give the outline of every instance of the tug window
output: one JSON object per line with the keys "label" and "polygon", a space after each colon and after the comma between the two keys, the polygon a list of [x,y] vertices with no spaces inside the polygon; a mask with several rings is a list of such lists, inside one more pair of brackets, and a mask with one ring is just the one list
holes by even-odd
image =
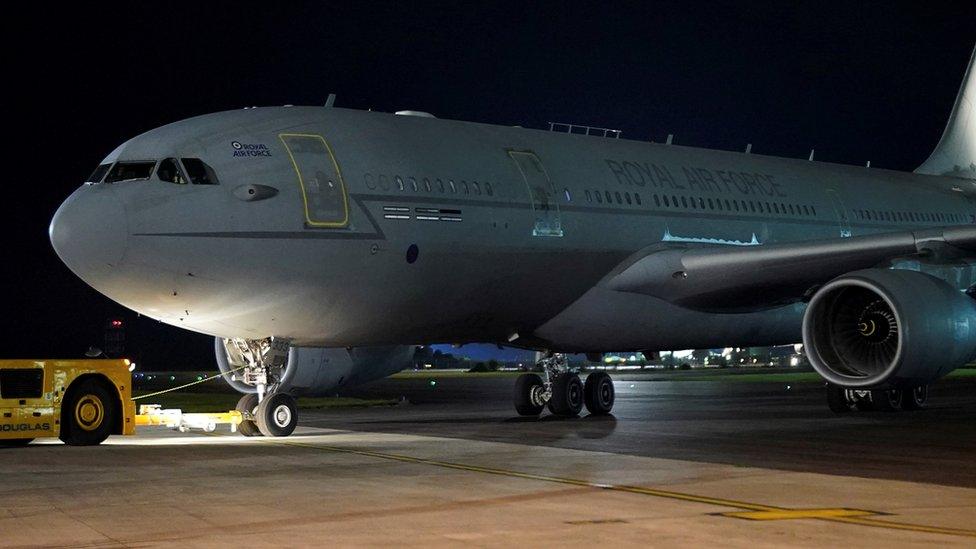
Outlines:
{"label": "tug window", "polygon": [[183,158],[182,163],[186,170],[191,183],[198,185],[215,185],[219,183],[216,175],[213,169],[203,161],[197,158]]}
{"label": "tug window", "polygon": [[108,163],[99,165],[94,171],[86,180],[86,182],[95,183],[99,183],[104,177],[109,170],[112,164]]}
{"label": "tug window", "polygon": [[125,181],[142,180],[148,179],[151,175],[156,161],[150,161],[148,162],[118,162],[111,170],[105,179],[105,183],[112,183]]}
{"label": "tug window", "polygon": [[161,181],[166,182],[183,185],[189,183],[183,174],[175,158],[168,158],[161,161],[156,172],[157,176]]}

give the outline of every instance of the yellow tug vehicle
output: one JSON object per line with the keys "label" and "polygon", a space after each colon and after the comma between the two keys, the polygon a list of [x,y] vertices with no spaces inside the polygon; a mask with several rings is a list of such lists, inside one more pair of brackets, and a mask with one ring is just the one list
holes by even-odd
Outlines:
{"label": "yellow tug vehicle", "polygon": [[145,405],[138,416],[132,394],[131,363],[125,359],[91,359],[84,360],[0,360],[0,446],[16,446],[29,444],[33,439],[58,437],[66,444],[79,446],[98,445],[112,435],[134,435],[137,425],[163,426],[182,431],[193,429],[212,431],[220,424],[228,424],[233,433],[244,417],[238,412],[226,412],[211,414],[185,414],[178,410],[162,410],[158,405]]}

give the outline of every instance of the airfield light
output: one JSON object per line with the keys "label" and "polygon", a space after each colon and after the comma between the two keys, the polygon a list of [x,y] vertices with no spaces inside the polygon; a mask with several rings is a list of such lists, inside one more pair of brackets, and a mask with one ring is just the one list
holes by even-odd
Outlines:
{"label": "airfield light", "polygon": [[[128,370],[131,374],[132,371],[133,373],[136,368],[136,363],[132,362],[130,363],[129,363]],[[126,362],[129,362],[128,359]]]}
{"label": "airfield light", "polygon": [[432,380],[429,381],[429,385],[432,387],[435,387],[437,383],[437,381],[432,379]]}
{"label": "airfield light", "polygon": [[123,324],[122,320],[117,319],[113,319],[110,324],[111,324],[111,327],[116,328],[121,328]]}

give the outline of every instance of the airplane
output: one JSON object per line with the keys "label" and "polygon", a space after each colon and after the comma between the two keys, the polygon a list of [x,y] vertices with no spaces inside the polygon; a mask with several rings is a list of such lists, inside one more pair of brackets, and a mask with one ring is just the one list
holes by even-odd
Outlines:
{"label": "airplane", "polygon": [[699,148],[622,139],[618,131],[576,126],[552,126],[549,131],[439,119],[418,111],[380,113],[325,106],[256,107],[195,117],[156,128],[122,143],[57,210],[48,230],[53,247],[66,266],[94,289],[144,316],[215,337],[215,360],[228,383],[242,391],[243,435],[288,436],[298,423],[295,396],[327,393],[392,374],[409,365],[416,344],[491,342],[541,351],[542,375],[527,373],[515,380],[514,403],[518,414],[537,417],[546,407],[555,415],[610,414],[615,400],[613,380],[604,372],[590,373],[584,382],[568,367],[564,354],[803,344],[812,365],[828,384],[827,403],[836,413],[871,407],[890,410],[922,407],[929,384],[976,357],[976,98],[976,72],[971,58],[944,134],[931,156],[913,173]]}

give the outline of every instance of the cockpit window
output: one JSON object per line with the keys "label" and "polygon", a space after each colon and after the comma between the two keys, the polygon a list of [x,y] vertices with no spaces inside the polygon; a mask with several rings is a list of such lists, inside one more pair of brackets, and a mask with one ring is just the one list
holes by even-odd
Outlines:
{"label": "cockpit window", "polygon": [[215,185],[219,183],[216,175],[213,169],[208,165],[198,158],[182,158],[182,162],[187,171],[190,180],[193,184],[202,185]]}
{"label": "cockpit window", "polygon": [[187,179],[180,168],[176,158],[168,158],[161,161],[156,171],[158,178],[162,181],[177,184],[184,185],[188,183]]}
{"label": "cockpit window", "polygon": [[86,182],[93,183],[99,183],[108,171],[111,166],[111,163],[106,163],[98,166],[94,171],[86,180]]}
{"label": "cockpit window", "polygon": [[113,183],[117,182],[148,179],[151,175],[156,161],[146,161],[144,162],[117,162],[105,179],[105,183]]}

